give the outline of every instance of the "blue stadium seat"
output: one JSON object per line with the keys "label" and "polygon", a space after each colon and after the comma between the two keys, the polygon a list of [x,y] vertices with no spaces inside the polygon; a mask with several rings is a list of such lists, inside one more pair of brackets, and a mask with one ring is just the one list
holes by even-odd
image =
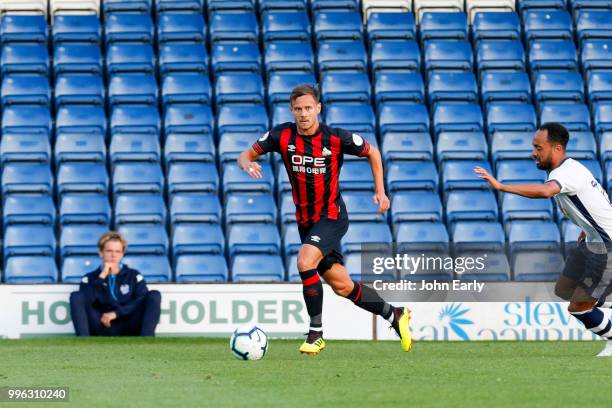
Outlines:
{"label": "blue stadium seat", "polygon": [[533,105],[525,103],[503,102],[493,102],[488,105],[486,116],[487,130],[489,137],[496,131],[535,131],[537,122],[536,115]]}
{"label": "blue stadium seat", "polygon": [[347,213],[349,216],[351,221],[356,222],[386,222],[387,219],[386,214],[380,214],[378,211],[378,205],[373,201],[371,192],[351,191],[347,191],[342,196],[347,208]]}
{"label": "blue stadium seat", "polygon": [[106,92],[104,83],[100,75],[82,74],[61,74],[56,77],[55,82],[55,91],[54,96],[55,106],[58,107],[62,105],[73,104],[105,105],[105,96]]}
{"label": "blue stadium seat", "polygon": [[51,148],[48,136],[40,133],[5,133],[0,142],[0,165],[11,162],[30,162],[49,163],[51,156]]}
{"label": "blue stadium seat", "polygon": [[237,255],[232,259],[231,266],[231,271],[232,281],[237,282],[279,282],[285,280],[285,270],[280,255],[245,254],[243,255]]}
{"label": "blue stadium seat", "polygon": [[10,105],[4,108],[2,114],[2,125],[1,129],[4,134],[11,132],[20,133],[37,133],[46,135],[51,138],[52,127],[52,123],[50,115],[49,108],[45,106]]}
{"label": "blue stadium seat", "polygon": [[177,283],[225,283],[228,279],[229,272],[225,258],[221,255],[181,255],[176,261],[175,271]]}
{"label": "blue stadium seat", "polygon": [[575,14],[582,11],[591,10],[604,9],[604,10],[608,9],[612,7],[612,1],[608,0],[568,0],[567,4],[570,10]]}
{"label": "blue stadium seat", "polygon": [[85,193],[108,194],[109,178],[104,163],[78,163],[70,162],[61,164],[57,172],[56,181],[58,197],[68,193]]}
{"label": "blue stadium seat", "polygon": [[558,72],[538,71],[535,75],[534,90],[536,101],[539,103],[551,100],[559,100],[577,102],[584,102],[584,84],[580,74],[574,71]]}
{"label": "blue stadium seat", "polygon": [[31,163],[9,163],[4,165],[2,172],[2,194],[5,198],[9,194],[30,194],[32,193],[46,195],[51,195],[53,191],[53,176],[51,173],[50,165],[46,163],[35,164]]}
{"label": "blue stadium seat", "polygon": [[384,71],[382,72],[376,72],[374,76],[374,97],[377,107],[381,102],[392,101],[400,101],[421,103],[425,103],[425,93],[423,80],[421,74],[415,72],[409,73]]}
{"label": "blue stadium seat", "polygon": [[577,52],[573,41],[569,40],[533,40],[529,50],[529,67],[530,71],[536,71],[542,69],[573,70],[578,70]]}
{"label": "blue stadium seat", "polygon": [[201,134],[171,134],[166,137],[164,149],[164,162],[168,165],[176,161],[207,162],[213,162],[215,159],[215,153],[214,142],[211,135]]}
{"label": "blue stadium seat", "polygon": [[442,101],[454,101],[478,103],[478,87],[474,75],[470,72],[444,72],[432,71],[427,85],[428,102],[431,107],[436,103]]}
{"label": "blue stadium seat", "polygon": [[280,216],[281,230],[284,226],[284,224],[290,224],[296,222],[296,207],[293,200],[292,193],[289,191],[285,191],[280,194],[280,200],[279,198],[280,206]]}
{"label": "blue stadium seat", "polygon": [[296,42],[278,41],[267,43],[264,52],[265,68],[266,76],[269,77],[273,73],[281,71],[285,73],[314,73],[315,62],[312,47],[309,42]]}
{"label": "blue stadium seat", "polygon": [[[136,224],[126,224],[119,226],[118,230],[125,238],[129,244],[125,252],[128,255],[167,255],[169,244],[168,237],[164,226],[160,225]],[[127,258],[125,262],[127,263]]]}
{"label": "blue stadium seat", "polygon": [[363,39],[363,27],[362,18],[359,12],[346,10],[325,10],[314,14],[313,30],[316,42],[328,40],[353,40],[357,41]]}
{"label": "blue stadium seat", "polygon": [[39,224],[54,225],[56,216],[56,209],[51,196],[29,195],[10,195],[5,198],[3,206],[3,223],[4,227],[15,224]]}
{"label": "blue stadium seat", "polygon": [[602,162],[612,161],[612,132],[604,132],[599,135],[599,147],[600,155]]}
{"label": "blue stadium seat", "polygon": [[156,107],[145,105],[117,105],[112,108],[110,119],[110,128],[111,134],[120,133],[145,133],[157,136],[160,134],[161,126],[159,113]]}
{"label": "blue stadium seat", "polygon": [[379,123],[379,131],[383,138],[385,134],[390,131],[405,132],[429,132],[429,115],[426,106],[422,104],[397,102],[385,102],[380,104],[378,117]]}
{"label": "blue stadium seat", "polygon": [[552,251],[560,249],[560,234],[559,229],[554,221],[531,221],[513,221],[510,225],[508,235],[509,253],[512,254],[519,251]]}
{"label": "blue stadium seat", "polygon": [[177,12],[173,13],[163,13],[158,16],[157,29],[157,41],[160,43],[176,41],[195,42],[204,43],[206,39],[206,25],[202,14]]}
{"label": "blue stadium seat", "polygon": [[210,0],[206,2],[208,14],[219,11],[228,12],[254,12],[256,2],[253,0]]}
{"label": "blue stadium seat", "polygon": [[354,160],[345,162],[339,179],[341,191],[374,191],[374,181],[369,164],[364,161],[356,161]]}
{"label": "blue stadium seat", "polygon": [[167,178],[168,194],[173,195],[179,193],[209,193],[218,191],[219,183],[219,178],[216,167],[214,163],[187,163],[177,162],[171,164],[168,169]]}
{"label": "blue stadium seat", "polygon": [[[53,69],[55,76],[64,73],[82,73],[102,75],[103,71],[102,53],[100,48],[97,44],[77,43],[62,43],[54,48],[53,61]],[[113,46],[107,55],[107,64],[110,64],[112,55]]]}
{"label": "blue stadium seat", "polygon": [[388,225],[384,223],[378,223],[364,222],[362,223],[351,223],[346,234],[343,237],[340,244],[342,253],[347,254],[355,252],[364,252],[381,250],[379,248],[389,248],[393,240],[391,232]]}
{"label": "blue stadium seat", "polygon": [[59,223],[63,226],[70,224],[100,224],[105,226],[109,226],[111,221],[111,208],[107,195],[89,194],[65,194],[61,197],[59,211]]}
{"label": "blue stadium seat", "polygon": [[99,106],[81,105],[64,105],[58,109],[55,124],[57,133],[67,132],[72,133],[96,133],[106,135],[107,128],[106,121],[106,115],[103,107]]}
{"label": "blue stadium seat", "polygon": [[545,39],[552,39],[573,40],[573,24],[570,14],[564,10],[529,10],[523,14],[525,38],[527,42],[534,40]]}
{"label": "blue stadium seat", "polygon": [[446,192],[453,190],[474,189],[487,189],[488,185],[485,181],[475,176],[474,171],[475,166],[479,166],[491,173],[491,168],[488,161],[464,160],[449,160],[442,163],[441,173],[442,189]]}
{"label": "blue stadium seat", "polygon": [[109,155],[112,166],[118,162],[132,161],[141,162],[160,162],[161,148],[158,140],[150,135],[142,133],[126,134],[122,133],[118,133],[112,136],[109,148]]}
{"label": "blue stadium seat", "polygon": [[180,224],[173,227],[172,238],[172,255],[174,260],[181,256],[188,254],[204,254],[223,255],[225,248],[225,240],[221,226],[214,224]]}
{"label": "blue stadium seat", "polygon": [[82,256],[71,256],[63,259],[61,265],[61,282],[69,284],[79,284],[85,274],[96,269],[100,263],[100,258],[96,255],[86,255]]}
{"label": "blue stadium seat", "polygon": [[41,15],[16,15],[4,14],[0,20],[0,43],[15,43],[19,42],[36,43],[46,43],[48,38],[48,31],[45,16]]}
{"label": "blue stadium seat", "polygon": [[274,127],[280,124],[294,121],[294,117],[292,113],[288,104],[282,103],[276,103],[272,108],[272,118],[271,127]]}
{"label": "blue stadium seat", "polygon": [[[510,280],[511,271],[507,256],[503,253],[488,253],[484,263],[486,267],[482,270],[475,268],[463,273],[457,273],[457,278],[463,281],[471,281],[476,280],[480,282],[502,282]],[[470,256],[475,257],[482,256],[482,253],[466,252],[468,253],[458,253],[457,257],[465,257]],[[487,14],[485,13],[479,13],[476,15],[483,14]]]}
{"label": "blue stadium seat", "polygon": [[265,91],[263,81],[261,77],[258,73],[253,73],[248,72],[244,73],[224,73],[217,76],[215,83],[215,103],[218,109],[222,105],[228,103],[259,104],[263,104],[265,99]]}
{"label": "blue stadium seat", "polygon": [[427,11],[422,14],[420,21],[420,37],[422,42],[430,40],[468,40],[468,27],[467,16],[465,13],[449,12],[429,12]]}
{"label": "blue stadium seat", "polygon": [[55,46],[65,42],[87,42],[95,44],[99,44],[102,37],[102,32],[100,22],[98,16],[94,15],[79,15],[59,14],[54,16],[52,28],[52,38]]}
{"label": "blue stadium seat", "polygon": [[289,103],[290,99],[291,90],[295,87],[301,84],[310,84],[314,85],[317,81],[312,73],[290,73],[283,72],[279,73],[272,73],[268,79],[267,92],[267,102],[269,106],[271,106],[277,103]]}
{"label": "blue stadium seat", "polygon": [[461,221],[454,224],[451,234],[455,253],[467,251],[482,251],[503,252],[505,241],[504,233],[501,226],[498,222],[466,221]]}
{"label": "blue stadium seat", "polygon": [[488,146],[484,134],[481,130],[480,132],[442,132],[437,135],[436,154],[439,162],[447,160],[486,160],[488,156]]}
{"label": "blue stadium seat", "polygon": [[106,146],[103,134],[96,133],[60,133],[56,135],[54,155],[54,161],[57,166],[63,162],[72,161],[101,162],[102,163],[106,162]]}
{"label": "blue stadium seat", "polygon": [[418,45],[415,40],[389,40],[384,39],[375,41],[371,44],[370,51],[370,62],[373,72],[381,71],[390,72],[414,72],[419,71],[421,63],[421,56]]}
{"label": "blue stadium seat", "polygon": [[165,74],[173,72],[184,72],[205,74],[208,70],[208,54],[204,45],[197,43],[167,43],[160,46],[159,53],[159,68],[161,73]]}
{"label": "blue stadium seat", "polygon": [[175,225],[185,223],[205,223],[220,224],[222,215],[220,200],[216,194],[176,194],[171,196],[169,209],[170,213],[170,221],[171,225]]}
{"label": "blue stadium seat", "polygon": [[243,71],[259,73],[261,68],[261,57],[257,43],[215,43],[212,48],[211,54],[211,63],[213,71],[216,75],[222,72],[231,71]]}
{"label": "blue stadium seat", "polygon": [[236,255],[248,253],[249,254],[263,253],[266,254],[280,254],[281,248],[281,240],[279,232],[276,225],[256,223],[238,223],[230,226],[227,236],[228,254],[231,259]]}
{"label": "blue stadium seat", "polygon": [[473,18],[472,27],[472,34],[474,41],[489,40],[520,40],[521,24],[518,14],[513,12],[488,11],[486,12],[477,12]]}
{"label": "blue stadium seat", "polygon": [[[487,104],[494,101],[504,101],[531,102],[531,85],[527,73],[523,72],[507,72],[485,71],[482,75],[480,86],[483,103]],[[479,15],[488,13],[479,13]]]}
{"label": "blue stadium seat", "polygon": [[450,40],[431,40],[426,42],[424,49],[424,68],[426,72],[440,69],[466,71],[471,71],[473,66],[473,55],[470,43],[466,40],[460,40],[456,41]]}
{"label": "blue stadium seat", "polygon": [[442,222],[443,212],[443,207],[437,192],[433,191],[420,191],[405,191],[397,192],[392,195],[391,212],[391,218],[393,224],[418,221],[435,222],[435,223]]}
{"label": "blue stadium seat", "polygon": [[583,10],[577,13],[576,24],[577,39],[579,43],[591,39],[612,39],[612,12],[609,8],[608,10]]}
{"label": "blue stadium seat", "polygon": [[[97,243],[101,235],[108,232],[108,227],[104,225],[88,224],[83,225],[67,225],[62,227],[60,238],[60,257],[63,259],[69,256],[82,255],[93,255],[98,256],[98,248]],[[98,262],[92,270],[100,264]]]}
{"label": "blue stadium seat", "polygon": [[59,278],[58,270],[53,256],[13,256],[5,260],[5,265],[4,282],[8,284],[52,284],[58,282]]}
{"label": "blue stadium seat", "polygon": [[3,107],[8,105],[17,104],[28,104],[49,106],[51,101],[51,91],[49,81],[47,77],[42,75],[7,75],[3,77],[1,91],[1,103]]}
{"label": "blue stadium seat", "polygon": [[512,267],[514,280],[519,281],[556,281],[564,267],[564,262],[563,257],[559,252],[541,251],[529,251],[516,254],[512,262]]}
{"label": "blue stadium seat", "polygon": [[198,104],[179,104],[167,106],[164,116],[164,134],[167,135],[174,133],[206,134],[213,135],[214,127],[214,118],[210,106]]}
{"label": "blue stadium seat", "polygon": [[[367,72],[368,68],[368,57],[363,42],[359,41],[342,41],[337,40],[333,41],[320,41],[318,49],[317,60],[320,76],[328,71],[341,70],[356,72]],[[377,55],[374,49],[372,56]]]}
{"label": "blue stadium seat", "polygon": [[274,198],[271,194],[228,194],[224,205],[225,215],[225,221],[226,225],[241,223],[253,223],[276,224],[277,210]]}
{"label": "blue stadium seat", "polygon": [[572,132],[571,136],[566,147],[566,152],[568,156],[576,159],[597,160],[597,145],[593,132],[587,131],[585,132]]}
{"label": "blue stadium seat", "polygon": [[47,75],[49,71],[49,57],[47,48],[45,44],[25,43],[27,44],[17,43],[11,43],[2,45],[0,61],[0,72],[4,75],[15,73],[32,73],[36,74]]}
{"label": "blue stadium seat", "polygon": [[164,190],[164,177],[163,172],[159,163],[117,163],[114,167],[112,174],[112,185],[113,195],[128,193],[143,193],[162,194]]}
{"label": "blue stadium seat", "polygon": [[106,47],[115,42],[130,42],[153,43],[155,36],[154,28],[151,16],[145,13],[111,13],[105,17],[104,30]]}
{"label": "blue stadium seat", "polygon": [[167,212],[165,203],[161,194],[120,194],[115,197],[114,214],[114,222],[116,226],[121,224],[138,223],[158,224],[165,225]]}
{"label": "blue stadium seat", "polygon": [[414,14],[410,12],[400,11],[395,12],[373,12],[368,15],[366,25],[367,37],[369,44],[376,40],[386,39],[405,40],[411,40],[416,38],[416,28]]}
{"label": "blue stadium seat", "polygon": [[513,194],[503,194],[501,199],[502,219],[503,223],[512,222],[516,220],[553,220],[553,206],[551,200],[541,199],[531,199]]}
{"label": "blue stadium seat", "polygon": [[7,226],[4,230],[4,237],[3,242],[4,254],[5,262],[8,257],[23,255],[48,256],[55,256],[56,246],[56,242],[52,225],[44,225],[34,224],[32,225],[22,224],[20,225],[13,225]]}
{"label": "blue stadium seat", "polygon": [[533,160],[501,160],[497,162],[496,169],[496,176],[499,181],[503,183],[513,184],[526,183],[543,183],[547,178],[546,172],[538,169],[534,164]]}
{"label": "blue stadium seat", "polygon": [[582,103],[560,103],[546,102],[541,104],[540,109],[540,123],[559,122],[565,126],[570,132],[577,131],[589,131],[591,124],[590,113],[588,107]]}
{"label": "blue stadium seat", "polygon": [[612,83],[612,72],[600,71],[589,72],[587,76],[587,84],[588,102],[592,105],[602,101],[612,101],[612,90],[610,86]]}
{"label": "blue stadium seat", "polygon": [[295,224],[285,225],[284,231],[282,235],[283,255],[287,258],[297,254],[301,248],[302,244],[298,229],[297,224],[293,223]]}
{"label": "blue stadium seat", "polygon": [[612,130],[612,102],[601,102],[596,104],[593,108],[593,116],[594,128],[596,135]]}
{"label": "blue stadium seat", "polygon": [[265,13],[280,11],[306,11],[308,7],[308,4],[306,0],[260,0],[258,3],[258,9],[262,15]]}
{"label": "blue stadium seat", "polygon": [[210,15],[210,27],[209,25],[210,38],[213,43],[220,42],[245,42],[257,43],[259,32],[257,18],[254,13],[246,12],[217,12]]}
{"label": "blue stadium seat", "polygon": [[440,102],[435,105],[433,116],[433,126],[435,135],[445,131],[470,132],[475,132],[482,131],[484,126],[482,112],[478,103],[464,103]]}
{"label": "blue stadium seat", "polygon": [[336,102],[343,102],[370,103],[371,97],[371,87],[367,73],[336,72],[332,71],[327,73],[323,76],[321,88],[322,100],[324,104]]}
{"label": "blue stadium seat", "polygon": [[355,0],[312,0],[311,3],[312,12],[318,12],[322,10],[346,10],[359,11],[359,1]]}
{"label": "blue stadium seat", "polygon": [[[143,43],[113,43],[107,48],[106,59],[106,69],[107,77],[113,74],[120,73],[139,73],[154,74],[156,70],[155,54],[152,45]],[[200,62],[204,67],[202,71],[206,71],[207,63],[199,60],[200,55],[196,51],[203,47],[197,45],[185,44],[178,44],[171,46],[165,45],[160,48],[159,60],[160,64],[160,70],[165,73],[168,69],[168,65],[174,66],[187,66],[190,68],[194,65],[198,67]],[[174,48],[187,48],[188,52],[182,53]],[[175,61],[180,57],[184,58],[182,62]],[[172,52],[166,52],[167,48],[171,48]],[[201,54],[205,54],[205,49]]]}
{"label": "blue stadium seat", "polygon": [[226,131],[249,131],[255,134],[262,134],[267,131],[269,120],[265,107],[262,105],[248,105],[223,105],[217,113],[217,128],[219,136]]}
{"label": "blue stadium seat", "polygon": [[[235,161],[243,151],[251,147],[252,143],[252,135],[249,131],[245,133],[241,132],[224,132],[219,142],[218,153],[219,162],[223,164],[229,162]],[[269,159],[269,156],[264,156],[263,160]]]}
{"label": "blue stadium seat", "polygon": [[449,235],[444,224],[436,222],[404,222],[397,225],[395,240],[397,244],[398,251],[429,251],[445,253],[449,250]]}
{"label": "blue stadium seat", "polygon": [[309,18],[307,13],[303,11],[272,11],[262,14],[262,35],[264,42],[273,41],[310,41],[311,31]]}
{"label": "blue stadium seat", "polygon": [[176,103],[210,104],[212,100],[212,89],[208,75],[197,73],[176,73],[172,72],[163,76],[161,84],[161,95],[162,105],[165,107],[171,104]]}
{"label": "blue stadium seat", "polygon": [[172,282],[172,270],[168,259],[166,255],[127,255],[123,262],[130,267],[143,272],[141,272],[144,278],[147,283],[167,283]]}
{"label": "blue stadium seat", "polygon": [[106,0],[101,4],[102,8],[102,13],[106,18],[110,13],[119,12],[142,13],[146,13],[150,14],[152,10],[152,6],[153,0]]}
{"label": "blue stadium seat", "polygon": [[526,58],[522,43],[518,40],[480,40],[476,46],[476,61],[479,74],[486,70],[524,71],[526,67]]}
{"label": "blue stadium seat", "polygon": [[532,154],[533,148],[532,144],[533,136],[533,132],[498,131],[492,135],[491,150],[491,155],[493,163],[495,163],[499,160],[514,159],[530,159]]}
{"label": "blue stadium seat", "polygon": [[409,132],[387,132],[383,138],[381,152],[383,161],[387,163],[394,160],[433,160],[433,145],[429,133]]}
{"label": "blue stadium seat", "polygon": [[[580,160],[580,163],[584,165],[593,175],[596,180],[602,185],[604,184],[604,176],[602,172],[601,163],[597,160]],[[606,178],[608,179],[612,179],[612,173]]]}
{"label": "blue stadium seat", "polygon": [[326,107],[326,122],[329,127],[348,128],[356,132],[374,132],[376,128],[376,120],[371,105],[369,104],[331,104]]}
{"label": "blue stadium seat", "polygon": [[492,191],[478,191],[461,190],[449,192],[446,198],[445,209],[446,222],[450,224],[461,221],[497,221],[498,215],[498,208],[495,196]]}
{"label": "blue stadium seat", "polygon": [[517,3],[517,8],[523,16],[527,10],[534,9],[539,9],[560,10],[565,9],[566,5],[566,0],[518,0]]}
{"label": "blue stadium seat", "polygon": [[[385,174],[387,189],[392,193],[403,190],[428,190],[437,191],[438,187],[438,173],[435,165],[433,161],[395,161],[390,164]],[[346,174],[345,170],[342,174]]]}
{"label": "blue stadium seat", "polygon": [[141,104],[157,106],[158,102],[158,89],[156,80],[154,76],[149,74],[115,74],[110,77],[108,88],[109,105],[111,106],[122,104]]}

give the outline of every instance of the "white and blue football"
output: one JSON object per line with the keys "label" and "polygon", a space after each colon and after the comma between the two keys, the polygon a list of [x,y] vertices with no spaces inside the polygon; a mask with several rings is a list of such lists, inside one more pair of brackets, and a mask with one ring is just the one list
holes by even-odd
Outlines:
{"label": "white and blue football", "polygon": [[266,333],[261,329],[253,325],[237,328],[232,335],[230,341],[230,349],[235,357],[241,360],[259,360],[264,357],[268,348],[268,341]]}

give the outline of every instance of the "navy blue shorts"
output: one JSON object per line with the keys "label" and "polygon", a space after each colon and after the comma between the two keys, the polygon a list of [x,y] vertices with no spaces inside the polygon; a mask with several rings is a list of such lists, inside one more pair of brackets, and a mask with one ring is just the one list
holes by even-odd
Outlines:
{"label": "navy blue shorts", "polygon": [[612,292],[612,247],[610,244],[596,243],[589,243],[590,250],[584,241],[581,241],[568,255],[562,275],[576,281],[578,285],[584,289],[587,294],[596,299],[604,298]]}
{"label": "navy blue shorts", "polygon": [[322,218],[314,224],[309,226],[303,226],[298,224],[298,228],[302,244],[309,244],[315,246],[321,250],[323,258],[317,267],[317,271],[321,274],[330,269],[333,264],[338,263],[343,265],[343,258],[340,246],[341,239],[346,234],[349,225],[349,221],[347,217],[341,217],[337,220],[333,220],[326,218]]}

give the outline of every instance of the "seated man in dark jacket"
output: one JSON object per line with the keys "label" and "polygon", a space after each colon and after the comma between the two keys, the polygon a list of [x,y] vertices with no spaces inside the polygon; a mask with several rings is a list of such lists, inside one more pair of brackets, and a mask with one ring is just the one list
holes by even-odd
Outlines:
{"label": "seated man in dark jacket", "polygon": [[71,293],[70,300],[72,319],[77,336],[101,335],[106,336],[154,336],[156,326],[159,321],[161,296],[159,291],[153,290],[149,291],[142,275],[137,271],[121,263],[127,245],[126,241],[121,234],[111,231],[103,235],[98,242],[99,253],[102,263],[97,269],[84,275],[78,291]]}

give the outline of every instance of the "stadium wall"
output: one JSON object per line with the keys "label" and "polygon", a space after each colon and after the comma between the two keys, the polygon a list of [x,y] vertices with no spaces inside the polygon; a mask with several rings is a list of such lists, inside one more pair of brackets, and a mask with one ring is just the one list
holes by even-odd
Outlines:
{"label": "stadium wall", "polygon": [[[160,290],[162,294],[162,317],[156,333],[161,336],[203,336],[226,337],[238,326],[255,323],[273,337],[295,338],[302,337],[307,330],[308,317],[302,298],[302,287],[298,284],[260,284],[202,285],[190,284],[153,285],[149,288]],[[524,301],[512,302],[416,302],[408,304],[414,312],[411,325],[416,341],[477,340],[592,340],[597,338],[567,313],[567,303],[531,300],[527,297]],[[20,338],[50,335],[73,335],[68,302],[70,292],[76,289],[77,285],[0,285],[0,338]],[[346,299],[336,296],[327,285],[325,291],[324,318],[325,334],[328,339],[383,340],[396,339],[387,322],[357,308]]]}

